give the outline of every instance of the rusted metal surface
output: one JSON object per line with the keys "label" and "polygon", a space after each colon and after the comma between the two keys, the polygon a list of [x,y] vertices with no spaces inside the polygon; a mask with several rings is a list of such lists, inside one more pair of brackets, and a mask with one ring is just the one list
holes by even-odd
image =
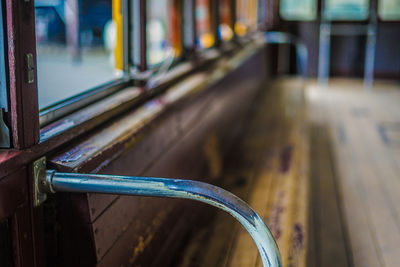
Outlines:
{"label": "rusted metal surface", "polygon": [[9,80],[11,111],[10,115],[13,147],[20,149],[30,147],[38,143],[39,139],[39,126],[38,109],[36,79],[36,69],[31,75],[32,82],[28,81],[27,64],[27,55],[31,54],[35,63],[36,59],[36,51],[35,34],[34,1],[20,1],[6,0],[6,12],[7,16],[6,21],[7,32],[6,37],[8,44],[8,58]]}

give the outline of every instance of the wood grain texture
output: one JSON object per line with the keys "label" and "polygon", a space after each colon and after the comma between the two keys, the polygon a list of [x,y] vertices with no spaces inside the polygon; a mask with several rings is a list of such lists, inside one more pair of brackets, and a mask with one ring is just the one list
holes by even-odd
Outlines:
{"label": "wood grain texture", "polygon": [[[285,266],[306,266],[306,253],[308,245],[309,193],[310,182],[308,168],[308,138],[307,127],[305,123],[305,107],[301,88],[295,83],[289,86],[279,83],[265,84],[252,107],[251,112],[247,114],[247,121],[243,136],[231,152],[231,157],[223,171],[224,180],[223,186],[249,203],[264,219],[277,239]],[[218,214],[214,221],[194,229],[191,240],[182,254],[178,266],[262,266],[256,246],[246,231],[231,218],[223,214]]]}
{"label": "wood grain texture", "polygon": [[373,90],[369,91],[364,90],[361,81],[353,80],[338,79],[331,82],[327,91],[311,83],[308,89],[308,98],[310,103],[314,108],[314,112],[319,114],[318,121],[328,129],[328,135],[332,141],[335,165],[338,171],[337,176],[339,193],[344,216],[344,223],[348,237],[347,251],[348,251],[351,266],[399,266],[399,257],[398,248],[400,244],[400,236],[399,209],[397,204],[399,200],[399,169],[397,161],[400,151],[396,146],[396,142],[387,135],[385,131],[393,131],[389,125],[395,125],[400,119],[398,104],[400,97],[398,85],[384,82],[376,82]]}

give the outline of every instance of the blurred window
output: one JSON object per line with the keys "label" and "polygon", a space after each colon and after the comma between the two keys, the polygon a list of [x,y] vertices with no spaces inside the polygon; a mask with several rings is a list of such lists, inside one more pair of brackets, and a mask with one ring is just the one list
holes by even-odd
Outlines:
{"label": "blurred window", "polygon": [[174,0],[149,0],[147,4],[147,58],[149,66],[161,63],[163,61],[172,53],[176,57],[180,55],[182,51],[181,38],[181,28],[182,24],[180,12],[180,1]]}
{"label": "blurred window", "polygon": [[[113,80],[122,74],[121,62],[122,58],[117,57],[122,54],[122,45],[118,46],[118,30],[118,23],[123,24],[114,19],[120,10],[120,0],[35,0],[37,60],[38,91],[39,97],[39,108],[42,109],[85,91]],[[118,9],[114,10],[117,4]]]}
{"label": "blurred window", "polygon": [[317,16],[317,1],[315,0],[281,0],[280,3],[280,14],[283,19],[288,20],[293,20],[308,21],[315,20]]}
{"label": "blurred window", "polygon": [[400,20],[400,0],[379,0],[378,13],[380,18],[384,20]]}
{"label": "blurred window", "polygon": [[257,28],[257,7],[258,1],[256,0],[237,0],[236,3],[236,9],[237,15],[236,13],[235,33],[239,36],[244,36],[250,32],[254,32]]}
{"label": "blurred window", "polygon": [[325,0],[324,5],[324,18],[330,20],[366,20],[369,15],[369,0]]}
{"label": "blurred window", "polygon": [[196,0],[196,10],[195,14],[196,18],[196,29],[197,33],[196,44],[197,47],[203,49],[212,47],[214,45],[215,41],[214,35],[212,29],[212,21],[210,0]]}
{"label": "blurred window", "polygon": [[219,31],[220,37],[222,41],[228,41],[232,39],[233,38],[232,19],[231,8],[230,4],[233,2],[230,0],[221,0],[220,3],[220,20]]}

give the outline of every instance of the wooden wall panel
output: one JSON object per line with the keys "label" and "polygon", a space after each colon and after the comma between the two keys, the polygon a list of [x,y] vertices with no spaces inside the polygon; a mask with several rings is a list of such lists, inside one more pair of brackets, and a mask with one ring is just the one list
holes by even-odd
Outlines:
{"label": "wooden wall panel", "polygon": [[[133,136],[131,141],[124,143],[129,149],[110,160],[110,155],[98,155],[72,167],[73,171],[85,172],[90,171],[108,174],[189,178],[218,183],[218,168],[209,163],[216,159],[222,165],[222,158],[228,151],[241,129],[241,122],[254,97],[266,75],[265,50],[261,49],[255,53],[240,67],[205,90],[171,106],[160,116],[148,123],[143,131]],[[59,238],[61,254],[58,261],[51,262],[55,266],[110,266],[116,266],[137,264],[147,266],[157,262],[167,265],[180,245],[192,222],[201,215],[201,210],[204,206],[181,200],[172,200],[138,197],[71,194],[69,199],[63,193],[57,200],[64,200],[57,210],[60,214],[59,220],[62,230]],[[51,160],[51,167],[56,167],[62,157],[59,153]],[[67,155],[70,147],[60,153]],[[210,169],[214,169],[214,174],[210,175]]]}

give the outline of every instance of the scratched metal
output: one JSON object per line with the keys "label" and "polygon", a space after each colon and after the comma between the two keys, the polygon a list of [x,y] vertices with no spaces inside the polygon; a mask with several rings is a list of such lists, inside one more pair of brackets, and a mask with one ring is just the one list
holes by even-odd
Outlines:
{"label": "scratched metal", "polygon": [[197,181],[177,179],[142,177],[118,176],[90,174],[64,173],[60,173],[53,171],[47,171],[47,181],[45,190],[52,193],[59,192],[84,192],[126,195],[146,196],[180,198],[195,200],[205,203],[223,210],[231,215],[240,222],[252,237],[257,247],[263,262],[263,265],[267,267],[278,267],[282,266],[279,250],[271,233],[263,221],[259,216],[248,204],[229,192],[221,188],[205,183]]}

